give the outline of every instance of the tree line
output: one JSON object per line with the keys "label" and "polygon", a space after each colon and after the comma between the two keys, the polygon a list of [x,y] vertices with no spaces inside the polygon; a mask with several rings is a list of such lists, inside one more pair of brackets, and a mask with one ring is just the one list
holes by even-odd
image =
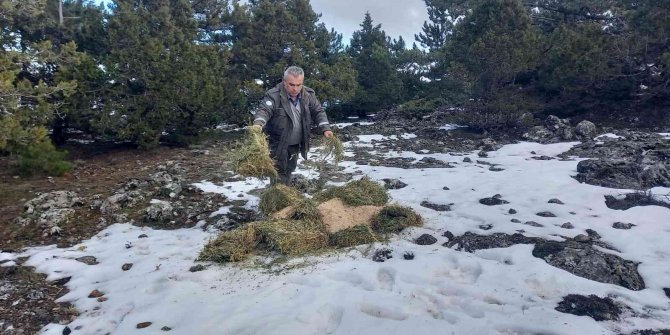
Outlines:
{"label": "tree line", "polygon": [[443,106],[459,106],[457,117],[464,123],[479,129],[522,129],[540,115],[550,113],[568,116],[627,113],[664,113],[670,96],[668,68],[670,64],[670,0],[424,0],[429,16],[410,47],[402,38],[391,38],[368,12],[348,43],[344,43],[341,34],[322,23],[307,0],[123,0],[112,0],[105,6],[82,0],[0,0],[0,154],[11,156],[21,170],[60,173],[70,168],[57,148],[75,131],[100,139],[129,142],[148,149],[162,142],[181,145],[195,142],[203,131],[224,123],[245,123],[265,90],[280,82],[283,71],[289,65],[298,65],[306,69],[306,84],[316,90],[331,118],[353,114],[363,115],[394,107],[405,117],[420,117]]}

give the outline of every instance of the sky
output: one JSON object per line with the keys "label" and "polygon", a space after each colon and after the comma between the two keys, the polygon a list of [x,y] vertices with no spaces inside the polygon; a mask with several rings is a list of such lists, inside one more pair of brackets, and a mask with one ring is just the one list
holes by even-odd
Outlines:
{"label": "sky", "polygon": [[[322,14],[321,21],[325,23],[328,28],[333,28],[343,35],[343,42],[347,44],[353,32],[359,29],[366,11],[370,12],[374,24],[381,24],[384,31],[392,38],[396,39],[401,35],[410,48],[414,40],[414,34],[419,33],[424,21],[429,20],[425,5],[424,0],[310,0],[314,11]],[[95,0],[99,2],[104,2],[104,0]]]}
{"label": "sky", "polygon": [[[409,186],[388,191],[394,203],[411,207],[424,218],[424,227],[413,227],[383,243],[365,245],[319,255],[292,258],[283,262],[263,255],[239,264],[214,264],[194,261],[201,249],[218,232],[199,226],[185,229],[159,230],[122,223],[111,225],[92,238],[65,249],[54,245],[31,248],[16,254],[0,252],[0,267],[14,266],[17,257],[30,257],[25,263],[54,280],[70,276],[67,294],[59,300],[72,302],[81,313],[67,326],[78,334],[162,334],[161,329],[171,328],[170,334],[335,334],[375,334],[627,334],[636,329],[665,329],[670,322],[668,300],[663,291],[670,279],[668,208],[657,206],[640,206],[625,210],[608,209],[603,196],[621,194],[621,190],[582,184],[573,178],[579,160],[536,160],[531,157],[558,155],[579,142],[546,144],[524,142],[507,145],[481,159],[477,152],[423,153],[389,150],[389,141],[415,141],[416,134],[383,135],[368,133],[345,143],[347,159],[340,163],[346,172],[380,181],[384,178],[398,178]],[[518,245],[469,253],[442,246],[446,230],[458,235],[471,231],[480,234],[523,232],[527,235],[555,241],[585,233],[587,229],[595,229],[614,250],[598,249],[638,263],[647,288],[637,291],[585,279],[552,266],[532,255],[533,245]],[[567,294],[606,296],[631,308],[619,321],[598,322],[590,317],[562,313],[554,309]],[[231,182],[205,181],[193,184],[205,193],[220,193],[230,198],[250,200],[246,206],[258,207],[257,187],[267,187],[267,181],[251,178]],[[401,156],[416,162],[427,157],[451,163],[452,168],[407,169],[356,164],[352,151],[358,146],[377,158]],[[370,260],[373,249],[391,247],[393,257],[382,263]],[[420,206],[425,199],[437,203],[453,203],[451,211],[439,212]],[[499,193],[509,204],[485,207],[478,200]],[[65,325],[51,323],[42,329],[42,335],[62,335]],[[439,243],[419,246],[413,240],[423,234],[435,236]],[[319,172],[300,163],[298,173],[316,179]],[[74,259],[84,256],[96,256],[99,265],[86,265]],[[613,229],[612,222],[634,222],[631,230]],[[94,288],[104,293],[106,299],[98,300],[87,297]],[[557,216],[543,219],[534,213],[549,210]],[[188,272],[195,263],[205,264],[205,271]],[[668,187],[651,189],[657,196],[670,192]],[[504,170],[492,172],[483,160]],[[573,230],[560,227],[568,219],[574,226]],[[415,254],[414,260],[402,259],[406,251]],[[152,322],[147,329],[137,329],[138,323]],[[522,224],[527,220],[539,221],[543,226]],[[122,270],[123,263],[134,263],[129,271]],[[618,140],[610,135],[596,140]],[[557,197],[563,204],[546,202]],[[508,212],[511,207],[518,211],[513,215]],[[216,213],[226,213],[228,205]],[[19,299],[15,308],[23,308]]]}

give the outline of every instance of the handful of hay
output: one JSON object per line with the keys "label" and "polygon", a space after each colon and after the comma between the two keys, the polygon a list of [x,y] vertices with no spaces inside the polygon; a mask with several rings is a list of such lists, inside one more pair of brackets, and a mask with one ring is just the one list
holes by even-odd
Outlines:
{"label": "handful of hay", "polygon": [[344,159],[344,148],[342,142],[334,135],[329,137],[325,137],[323,143],[323,147],[320,158],[324,160],[331,158],[335,159],[336,164]]}
{"label": "handful of hay", "polygon": [[372,228],[376,233],[384,234],[397,233],[410,226],[422,226],[422,219],[412,208],[393,204],[384,207],[377,216],[373,219]]}
{"label": "handful of hay", "polygon": [[316,227],[308,223],[302,221],[284,220],[274,220],[265,222],[259,224],[258,228],[263,242],[267,243],[270,248],[286,255],[299,255],[323,249],[328,246],[328,236],[324,229]]}
{"label": "handful of hay", "polygon": [[275,168],[271,155],[266,135],[257,127],[247,127],[247,132],[242,144],[231,152],[234,172],[246,177],[264,177],[277,178],[278,174]]}

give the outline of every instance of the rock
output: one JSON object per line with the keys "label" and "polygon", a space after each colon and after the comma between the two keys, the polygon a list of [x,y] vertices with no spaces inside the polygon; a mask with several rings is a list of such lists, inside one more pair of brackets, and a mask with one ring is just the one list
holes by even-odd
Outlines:
{"label": "rock", "polygon": [[487,152],[482,150],[482,152],[481,150],[478,154],[478,156],[484,158],[488,157],[488,153]]}
{"label": "rock", "polygon": [[[603,252],[593,247],[588,241],[580,242],[576,238],[573,240],[567,240],[562,242],[552,241],[538,240],[533,250],[533,256],[543,259],[549,264],[578,276],[599,282],[613,284],[637,291],[645,288],[644,280],[637,271],[638,264],[631,261],[625,260],[618,256],[613,254]],[[589,236],[581,235],[589,239]]]}
{"label": "rock", "polygon": [[522,138],[529,141],[542,143],[546,143],[551,141],[552,137],[554,137],[554,133],[544,127],[540,126],[533,127],[527,132],[522,135]]}
{"label": "rock", "polygon": [[511,222],[516,223],[521,223],[521,221],[515,218],[514,218],[510,220]]}
{"label": "rock", "polygon": [[382,248],[375,250],[375,251],[372,257],[372,260],[376,262],[383,262],[388,259],[392,258],[392,250],[388,248]]}
{"label": "rock", "polygon": [[620,210],[626,210],[636,206],[660,206],[670,208],[670,204],[656,199],[652,196],[648,194],[641,192],[637,192],[633,193],[629,193],[624,196],[624,198],[619,198],[609,195],[605,195],[605,202],[607,207],[611,209]]}
{"label": "rock", "polygon": [[504,171],[504,169],[502,168],[497,167],[493,166],[492,165],[489,169],[489,171],[497,172]]}
{"label": "rock", "polygon": [[556,215],[551,212],[547,211],[543,211],[543,212],[536,213],[537,216],[544,217],[556,217]]}
{"label": "rock", "polygon": [[408,251],[404,253],[403,254],[403,258],[406,260],[413,260],[415,256],[414,253]]}
{"label": "rock", "polygon": [[96,299],[99,302],[104,302],[108,300],[108,298],[103,296]]}
{"label": "rock", "polygon": [[431,245],[436,243],[437,241],[437,239],[433,236],[429,234],[424,234],[415,240],[415,242],[416,244],[421,245]]}
{"label": "rock", "polygon": [[65,285],[66,284],[70,281],[72,277],[70,276],[69,276],[55,280],[51,282],[52,285],[61,286]]}
{"label": "rock", "polygon": [[385,185],[384,185],[386,189],[399,189],[403,188],[407,186],[407,184],[397,179],[394,179],[386,178],[384,179],[383,180]]}
{"label": "rock", "polygon": [[468,157],[465,157],[463,160],[463,162],[467,163],[471,163],[472,161],[472,159]]}
{"label": "rock", "polygon": [[555,309],[560,312],[581,316],[588,316],[597,321],[618,320],[622,310],[611,298],[601,298],[595,295],[586,296],[574,294],[566,295]]}
{"label": "rock", "polygon": [[514,209],[510,208],[508,212],[510,214],[517,214],[517,211]]}
{"label": "rock", "polygon": [[450,190],[450,188],[446,186],[441,189],[445,190]]}
{"label": "rock", "polygon": [[582,243],[587,243],[592,241],[592,239],[590,236],[582,234],[577,234],[573,239],[574,241]]}
{"label": "rock", "polygon": [[110,196],[103,201],[100,207],[100,211],[104,214],[112,214],[124,208],[132,207],[140,201],[145,199],[143,192],[139,190],[135,190],[131,191],[121,191],[121,193],[116,193]]}
{"label": "rock", "polygon": [[670,288],[663,288],[664,292],[667,298],[668,297],[670,300]]}
{"label": "rock", "polygon": [[491,224],[487,224],[485,225],[481,225],[480,224],[479,229],[486,230],[484,231],[489,230],[493,228],[493,225]]}
{"label": "rock", "polygon": [[538,156],[530,157],[535,160],[540,160],[544,161],[553,160],[556,158],[544,155],[540,155],[542,156]]}
{"label": "rock", "polygon": [[169,221],[175,217],[173,212],[174,210],[173,205],[166,201],[153,199],[149,207],[144,210],[144,216],[145,220],[152,222],[165,222]]}
{"label": "rock", "polygon": [[69,208],[82,205],[82,201],[75,192],[67,191],[54,191],[52,192],[44,193],[29,201],[24,204],[24,213],[30,214],[47,211],[51,209],[58,209]]}
{"label": "rock", "polygon": [[62,232],[60,226],[66,224],[74,217],[76,212],[74,208],[83,205],[82,200],[78,197],[76,193],[68,191],[52,191],[54,192],[43,193],[28,201],[24,205],[24,213],[15,219],[13,223],[23,226],[35,224],[44,231],[44,236],[53,235],[58,235]]}
{"label": "rock", "polygon": [[198,264],[191,267],[190,267],[189,271],[192,272],[197,272],[205,270],[206,268],[205,266],[201,264]]}
{"label": "rock", "polygon": [[544,227],[543,225],[534,221],[527,221],[523,224],[535,227]]}
{"label": "rock", "polygon": [[454,238],[453,232],[452,234],[450,231],[445,231],[442,236],[443,236],[450,240]]}
{"label": "rock", "polygon": [[556,198],[553,198],[549,200],[548,203],[558,204],[562,205],[564,204],[561,200]]}
{"label": "rock", "polygon": [[602,238],[601,237],[595,230],[590,229],[586,229],[586,234],[587,232],[588,236],[594,240],[598,240]]}
{"label": "rock", "polygon": [[152,325],[152,322],[140,322],[142,323],[138,323],[136,326],[137,329],[141,329],[146,328]]}
{"label": "rock", "polygon": [[456,245],[456,250],[463,250],[467,252],[472,252],[483,249],[499,248],[503,248],[518,244],[532,244],[536,242],[537,238],[527,237],[521,234],[516,234],[510,235],[502,233],[495,233],[491,235],[478,235],[471,232],[467,232],[463,235],[452,239],[443,245],[450,248]]}
{"label": "rock", "polygon": [[141,239],[142,238],[148,238],[148,235],[146,234],[142,234],[137,237],[139,238]]}
{"label": "rock", "polygon": [[422,201],[420,204],[421,206],[441,212],[446,211],[450,211],[451,209],[450,205],[446,204],[435,204],[431,202],[427,201]]}
{"label": "rock", "polygon": [[92,256],[85,256],[74,259],[85,264],[90,265],[95,265],[99,264],[97,261],[96,257]]}
{"label": "rock", "polygon": [[171,331],[172,329],[172,328],[165,326],[160,329],[163,331]]}
{"label": "rock", "polygon": [[566,222],[561,225],[561,228],[568,229],[572,229],[574,228],[573,224],[569,222]]}
{"label": "rock", "polygon": [[498,195],[488,198],[483,198],[479,200],[479,203],[489,206],[493,206],[497,205],[508,204],[509,202],[505,200],[501,199],[502,198]]}
{"label": "rock", "polygon": [[71,329],[67,326],[65,326],[62,332],[62,335],[70,335],[72,333]]}
{"label": "rock", "polygon": [[257,212],[244,207],[238,206],[234,206],[229,209],[229,213],[225,215],[230,219],[232,225],[236,227],[246,223],[255,221],[259,219]]}
{"label": "rock", "polygon": [[575,132],[576,134],[584,139],[588,139],[589,140],[594,138],[596,134],[597,129],[594,123],[586,120],[584,120],[580,122],[575,126]]}
{"label": "rock", "polygon": [[127,271],[131,269],[133,265],[133,263],[126,263],[122,265],[122,269],[123,271]]}
{"label": "rock", "polygon": [[96,289],[92,290],[88,296],[88,298],[98,298],[104,296],[104,293]]}

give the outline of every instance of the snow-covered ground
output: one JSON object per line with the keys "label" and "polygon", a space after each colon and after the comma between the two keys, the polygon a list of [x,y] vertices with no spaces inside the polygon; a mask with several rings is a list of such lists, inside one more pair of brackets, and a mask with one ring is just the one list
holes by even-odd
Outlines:
{"label": "snow-covered ground", "polygon": [[[463,163],[463,156],[442,155],[436,158],[454,163],[455,168],[433,169],[406,169],[361,165],[344,161],[345,172],[355,172],[375,179],[398,178],[409,186],[389,192],[393,202],[412,207],[425,218],[425,227],[409,229],[385,245],[394,250],[392,258],[380,264],[369,259],[372,250],[383,245],[363,246],[321,256],[299,258],[273,266],[262,266],[263,259],[241,264],[213,265],[201,272],[188,272],[201,249],[216,234],[196,228],[166,231],[121,224],[112,225],[89,240],[66,250],[50,246],[29,249],[20,254],[0,254],[0,260],[30,255],[27,264],[48,275],[49,280],[73,276],[67,285],[70,292],[60,299],[72,302],[82,314],[68,326],[77,334],[164,334],[160,328],[171,327],[169,334],[595,334],[615,334],[650,328],[670,328],[670,301],[662,290],[670,285],[670,234],[669,209],[656,206],[636,207],[623,211],[606,208],[603,195],[618,195],[625,191],[581,184],[570,176],[575,174],[578,161],[534,160],[530,156],[554,156],[567,150],[576,143],[551,144],[518,143],[490,152],[487,161],[505,169],[495,173],[479,163]],[[447,239],[441,236],[447,229],[456,235],[471,231],[481,234],[525,230],[525,235],[557,240],[585,233],[586,228],[595,229],[605,241],[620,251],[619,256],[638,263],[647,288],[638,292],[585,279],[551,266],[531,254],[533,245],[516,245],[508,248],[481,250],[470,254],[441,246]],[[563,296],[570,294],[596,295],[624,303],[634,310],[620,321],[597,322],[590,317],[565,314],[554,309]],[[266,182],[251,179],[220,185],[205,181],[196,185],[208,192],[216,192],[257,203],[257,198],[246,193]],[[451,212],[438,212],[418,205],[425,200],[441,204],[453,203]],[[437,245],[417,246],[412,240],[425,232],[438,237]],[[510,204],[490,207],[479,203],[479,199],[499,194]],[[44,334],[61,334],[65,325],[50,324],[43,329]],[[98,265],[85,265],[74,258],[89,255],[97,257]],[[617,221],[635,223],[631,230],[618,230],[611,227]],[[106,302],[87,297],[94,288],[105,293]],[[510,222],[511,218],[542,223],[544,228]],[[552,211],[556,218],[542,218],[534,214],[543,211]],[[358,136],[366,144],[381,135]],[[402,254],[413,251],[415,260],[404,260]],[[419,160],[424,156],[414,153],[399,153]],[[559,228],[564,222],[571,222],[576,229]],[[146,329],[135,328],[141,322],[153,323]],[[486,223],[494,227],[487,232],[478,227]],[[548,203],[553,197],[562,200],[563,205]],[[656,187],[655,193],[667,194],[670,190]],[[128,272],[120,268],[126,263],[134,264]],[[475,152],[467,154],[475,162],[479,159]],[[308,175],[316,172],[303,169],[300,173]],[[513,207],[519,214],[507,214]]]}

